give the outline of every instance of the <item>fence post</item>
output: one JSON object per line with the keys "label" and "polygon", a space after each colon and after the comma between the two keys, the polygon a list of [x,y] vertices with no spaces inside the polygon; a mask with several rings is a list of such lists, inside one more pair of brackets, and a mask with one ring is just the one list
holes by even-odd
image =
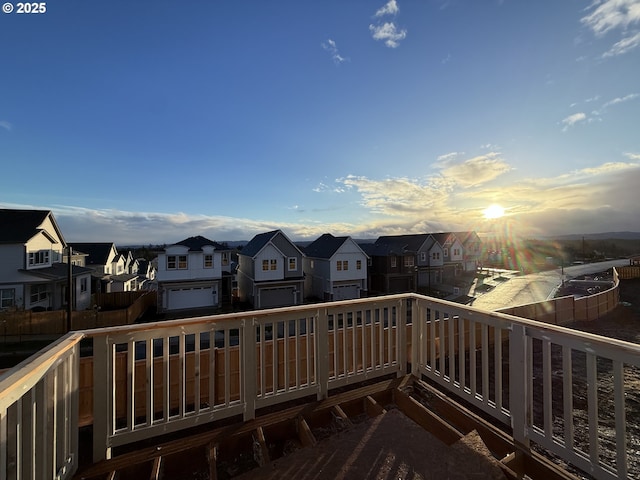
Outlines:
{"label": "fence post", "polygon": [[[328,351],[328,309],[325,308],[317,312],[315,320],[316,354],[315,362],[318,387],[317,399],[320,400],[327,398],[328,394],[329,370]],[[334,349],[336,340],[334,337]]]}
{"label": "fence post", "polygon": [[421,303],[418,299],[412,302],[412,337],[411,342],[412,348],[410,361],[411,363],[411,373],[418,378],[420,377],[420,364],[422,344],[422,330],[424,310]]}
{"label": "fence post", "polygon": [[112,363],[114,360],[109,351],[108,335],[93,336],[93,459],[94,463],[103,460],[111,458],[110,433],[110,426],[114,423],[112,404],[115,395],[112,375],[113,367]]}
{"label": "fence post", "polygon": [[[242,363],[241,370],[243,375],[242,380],[243,381],[241,394],[244,401],[244,422],[255,418],[256,400],[256,386],[257,378],[256,374],[257,370],[256,359],[256,331],[255,327],[256,323],[254,318],[242,320],[242,343],[241,347],[242,357]],[[277,341],[275,334],[273,342]]]}
{"label": "fence post", "polygon": [[521,455],[530,449],[528,434],[530,400],[528,369],[528,362],[530,355],[526,333],[526,326],[512,323],[509,341],[509,404],[514,441],[516,448],[516,455]]}

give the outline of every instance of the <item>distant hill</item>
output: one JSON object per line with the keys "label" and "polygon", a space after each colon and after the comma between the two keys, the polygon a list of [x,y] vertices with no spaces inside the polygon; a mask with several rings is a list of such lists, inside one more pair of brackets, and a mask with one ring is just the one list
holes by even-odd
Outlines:
{"label": "distant hill", "polygon": [[552,238],[558,240],[580,240],[584,238],[586,240],[609,240],[613,239],[624,240],[640,240],[640,232],[603,232],[605,233],[589,234],[576,234],[547,237],[548,238]]}

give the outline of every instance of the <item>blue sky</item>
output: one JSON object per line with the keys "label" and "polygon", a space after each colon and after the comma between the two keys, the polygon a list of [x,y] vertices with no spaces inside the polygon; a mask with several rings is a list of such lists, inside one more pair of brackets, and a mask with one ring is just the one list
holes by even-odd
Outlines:
{"label": "blue sky", "polygon": [[[0,161],[0,207],[52,209],[67,241],[112,241],[118,243],[168,243],[198,234],[217,240],[240,240],[279,227],[293,239],[313,239],[325,232],[362,238],[388,234],[473,229],[480,231],[507,229],[525,236],[640,230],[637,189],[640,184],[640,0],[549,0],[532,2],[511,0],[271,1],[141,1],[49,0],[44,14],[0,14]],[[487,218],[485,210],[494,203],[505,209],[502,218]]]}

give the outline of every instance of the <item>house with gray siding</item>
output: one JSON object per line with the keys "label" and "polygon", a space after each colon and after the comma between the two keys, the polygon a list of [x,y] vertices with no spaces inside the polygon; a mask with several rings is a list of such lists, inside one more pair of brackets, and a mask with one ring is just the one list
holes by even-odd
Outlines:
{"label": "house with gray siding", "polygon": [[305,257],[303,261],[305,277],[305,296],[326,301],[335,300],[348,300],[366,296],[368,287],[367,276],[367,267],[368,257],[362,249],[351,237],[345,236],[335,237],[327,232],[310,244],[304,249]]}
{"label": "house with gray siding", "polygon": [[256,235],[239,253],[237,276],[239,301],[252,304],[256,309],[275,307],[297,305],[302,303],[304,292],[303,262],[304,254],[281,230],[276,230]]}

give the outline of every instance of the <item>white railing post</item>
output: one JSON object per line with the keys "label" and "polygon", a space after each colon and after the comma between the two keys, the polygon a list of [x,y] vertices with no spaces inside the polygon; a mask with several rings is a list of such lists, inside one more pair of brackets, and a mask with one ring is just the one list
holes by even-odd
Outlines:
{"label": "white railing post", "polygon": [[[329,372],[328,333],[328,309],[324,308],[317,311],[315,322],[316,354],[315,360],[318,390],[317,397],[319,401],[328,397]],[[334,340],[334,349],[336,342],[337,336]],[[337,322],[336,317],[333,322]]]}
{"label": "white railing post", "polygon": [[511,422],[513,430],[513,439],[517,448],[516,453],[529,450],[529,445],[528,430],[530,413],[528,410],[530,404],[529,395],[531,394],[528,387],[529,383],[527,362],[529,361],[529,354],[527,346],[526,326],[518,324],[512,324],[509,341],[509,408],[511,415]]}
{"label": "white railing post", "polygon": [[108,335],[93,336],[93,462],[111,458],[111,449],[109,437],[111,432],[111,426],[114,422],[112,404],[115,387],[111,373],[113,369],[112,363],[113,359],[109,351]]}
{"label": "white railing post", "polygon": [[419,300],[412,300],[412,321],[411,360],[411,372],[415,377],[420,377],[420,371],[421,367],[420,363],[422,356],[422,330],[424,310],[422,306],[422,302]]}
{"label": "white railing post", "polygon": [[399,300],[396,313],[396,327],[397,331],[396,340],[396,355],[398,362],[398,377],[404,376],[406,374],[408,357],[407,354],[407,334],[406,330],[407,326],[407,316],[408,312],[407,303],[411,301],[409,297]]}
{"label": "white railing post", "polygon": [[[241,399],[244,403],[244,411],[243,415],[245,422],[255,418],[256,402],[256,387],[257,377],[256,350],[257,346],[256,337],[255,318],[244,319],[242,323],[242,332],[241,339],[242,343],[240,347],[242,354],[241,358],[242,386]],[[278,340],[274,331],[274,343]],[[261,326],[261,331],[264,327],[265,326]],[[277,368],[276,364],[273,368]]]}

